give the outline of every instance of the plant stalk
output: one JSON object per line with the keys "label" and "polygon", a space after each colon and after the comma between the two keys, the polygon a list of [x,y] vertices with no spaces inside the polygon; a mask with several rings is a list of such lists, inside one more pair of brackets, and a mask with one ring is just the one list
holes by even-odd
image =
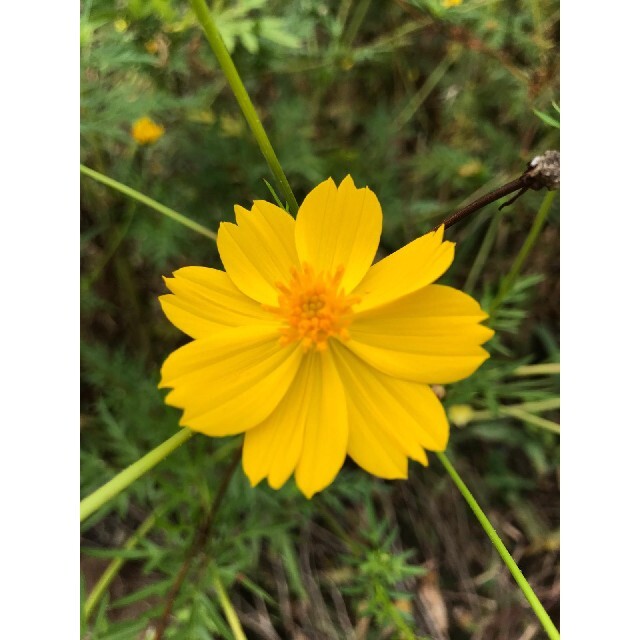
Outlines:
{"label": "plant stalk", "polygon": [[247,640],[236,612],[229,598],[222,582],[216,571],[213,581],[213,585],[220,601],[220,603],[235,640]]}
{"label": "plant stalk", "polygon": [[[85,602],[84,610],[85,620],[89,619],[96,605],[100,600],[118,573],[126,559],[121,557],[113,559],[92,590]],[[158,513],[152,512],[141,524],[131,537],[128,539],[123,548],[125,550],[132,550],[146,535],[156,523]]]}
{"label": "plant stalk", "polygon": [[82,522],[94,512],[116,496],[193,436],[195,432],[183,427],[180,431],[122,471],[104,485],[82,500],[80,504],[80,521]]}
{"label": "plant stalk", "polygon": [[177,222],[217,242],[217,234],[211,230],[170,208],[156,201],[136,190],[105,175],[80,164],[80,172],[85,175],[147,206]]}
{"label": "plant stalk", "polygon": [[515,259],[507,276],[503,279],[496,296],[493,300],[488,311],[488,316],[493,316],[511,290],[520,272],[525,261],[533,247],[547,218],[556,195],[556,191],[549,191],[545,195],[541,205],[537,213],[532,226],[518,254]]}
{"label": "plant stalk", "polygon": [[542,364],[530,365],[524,365],[517,368],[513,373],[515,376],[524,377],[528,376],[547,375],[560,374],[560,363],[540,363]]}
{"label": "plant stalk", "polygon": [[205,0],[189,0],[192,8],[223,71],[261,151],[279,186],[289,206],[289,211],[295,216],[298,210],[298,205],[291,188],[258,115],[218,30]]}
{"label": "plant stalk", "polygon": [[519,587],[535,613],[544,629],[551,640],[560,640],[560,634],[549,616],[526,579],[513,559],[491,523],[445,454],[437,451],[436,454],[456,485],[458,489],[467,502],[503,561],[510,571]]}
{"label": "plant stalk", "polygon": [[164,609],[155,631],[155,640],[162,640],[170,621],[170,617],[177,597],[183,583],[187,576],[195,558],[204,548],[207,542],[217,515],[234,473],[242,458],[242,446],[239,446],[225,471],[212,505],[206,512],[195,534],[192,542],[187,552],[186,557],[168,593]]}

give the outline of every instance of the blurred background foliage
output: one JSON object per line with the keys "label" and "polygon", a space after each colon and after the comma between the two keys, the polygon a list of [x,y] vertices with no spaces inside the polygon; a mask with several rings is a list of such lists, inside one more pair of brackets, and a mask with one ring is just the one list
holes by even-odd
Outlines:
{"label": "blurred background foliage", "polygon": [[[299,200],[321,180],[352,175],[357,185],[369,185],[379,197],[385,217],[380,255],[388,254],[431,228],[459,206],[519,175],[534,155],[559,146],[559,2],[555,0],[398,0],[392,1],[232,0],[212,2],[213,14]],[[331,488],[308,502],[290,482],[280,493],[261,486],[253,491],[241,473],[235,474],[212,533],[176,598],[167,638],[234,638],[214,585],[221,580],[249,638],[418,638],[529,639],[543,637],[534,616],[438,462],[425,470],[412,462],[409,481],[390,483],[372,478],[348,462]],[[268,169],[186,1],[175,0],[94,0],[81,3],[81,162],[216,230],[220,220],[233,220],[233,205],[270,198]],[[489,345],[493,357],[471,378],[446,388],[444,400],[454,424],[449,452],[556,622],[559,615],[559,511],[558,376],[522,366],[558,362],[559,220],[557,199],[547,224],[513,289],[490,322],[498,333]],[[163,317],[156,297],[165,292],[162,276],[186,265],[221,266],[213,242],[83,176],[81,199],[82,384],[81,393],[81,495],[88,494],[176,431],[179,412],[164,405],[157,383],[162,360],[186,339]],[[113,557],[126,560],[109,591],[82,621],[83,638],[149,638],[191,541],[212,499],[236,439],[212,440],[198,435],[82,526],[83,600]],[[489,307],[531,225],[543,194],[530,192],[500,213],[493,204],[447,233],[457,244],[455,263],[442,281],[467,290]],[[154,144],[140,145],[131,136],[131,124],[147,115],[166,130]],[[123,544],[152,512],[155,525],[133,549],[123,550]]]}

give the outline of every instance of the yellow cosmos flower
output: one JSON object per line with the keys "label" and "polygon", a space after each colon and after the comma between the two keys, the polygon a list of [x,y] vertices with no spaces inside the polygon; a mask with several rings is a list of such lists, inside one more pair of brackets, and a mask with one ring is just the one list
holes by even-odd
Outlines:
{"label": "yellow cosmos flower", "polygon": [[142,145],[155,143],[158,139],[164,135],[165,131],[164,127],[158,124],[148,117],[144,116],[134,122],[131,128],[131,135],[135,140],[137,142]]}
{"label": "yellow cosmos flower", "polygon": [[255,201],[251,210],[235,207],[237,224],[221,223],[217,247],[227,272],[205,267],[184,267],[165,280],[172,293],[159,298],[164,312],[172,323],[195,340],[172,353],[162,366],[160,387],[172,388],[165,402],[183,410],[181,425],[214,437],[244,433],[243,468],[253,486],[266,478],[271,487],[278,489],[294,474],[298,486],[307,498],[330,485],[348,456],[366,471],[383,478],[407,478],[409,458],[427,465],[425,450],[444,451],[450,430],[443,407],[429,385],[453,382],[472,374],[489,355],[480,347],[494,332],[479,323],[488,317],[474,299],[450,287],[432,284],[452,264],[455,244],[443,240],[443,228],[423,236],[372,266],[382,230],[382,211],[376,195],[367,188],[357,188],[349,176],[337,187],[331,178],[313,189],[302,204],[296,221],[282,209],[266,201]]}

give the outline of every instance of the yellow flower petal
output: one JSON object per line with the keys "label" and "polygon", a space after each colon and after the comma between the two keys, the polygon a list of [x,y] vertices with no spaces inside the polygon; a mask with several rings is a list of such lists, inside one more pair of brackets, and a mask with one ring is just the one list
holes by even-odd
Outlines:
{"label": "yellow flower petal", "polygon": [[243,446],[243,467],[253,487],[266,477],[272,489],[280,489],[292,474],[299,460],[305,428],[303,417],[307,414],[308,395],[311,389],[311,381],[313,358],[304,358],[286,396],[269,417],[262,423],[246,433]]}
{"label": "yellow flower petal", "polygon": [[296,222],[295,239],[300,261],[309,263],[315,270],[333,274],[340,266],[345,268],[342,285],[347,294],[360,282],[373,260],[379,243],[382,226],[382,211],[377,198],[374,193],[367,188],[356,188],[351,177],[347,176],[337,189],[331,178],[323,182],[309,193],[301,205]]}
{"label": "yellow flower petal", "polygon": [[442,275],[450,266],[454,256],[454,244],[448,241],[442,241],[444,230],[443,225],[436,231],[424,235],[372,266],[358,286],[354,291],[355,295],[362,296],[362,301],[356,308],[357,313],[385,304],[429,285]]}
{"label": "yellow flower petal", "polygon": [[317,492],[327,487],[337,475],[344,462],[346,456],[348,435],[347,414],[344,389],[331,354],[327,352],[316,352],[307,355],[309,374],[301,392],[299,423],[303,426],[304,432],[300,456],[295,472],[296,483],[306,497],[310,498]]}
{"label": "yellow flower petal", "polygon": [[181,268],[173,273],[174,278],[165,278],[166,285],[174,295],[168,294],[159,298],[163,311],[171,322],[179,329],[194,339],[205,337],[224,328],[263,323],[274,324],[273,315],[264,310],[261,305],[244,295],[232,282],[225,272],[210,268],[193,266]]}
{"label": "yellow flower petal", "polygon": [[332,349],[340,375],[345,387],[349,420],[348,455],[360,466],[372,474],[385,478],[407,478],[407,457],[426,465],[427,460],[424,450],[441,451],[446,448],[449,434],[449,426],[443,407],[431,389],[426,385],[398,380],[374,370],[338,343],[333,343]]}
{"label": "yellow flower petal", "polygon": [[489,355],[480,345],[492,338],[494,331],[478,323],[488,317],[475,300],[466,294],[450,287],[438,285],[430,285],[419,291],[381,307],[356,315],[350,328],[351,339],[345,344],[365,361],[388,375],[408,380],[430,384],[441,384],[453,382],[468,376],[476,370]]}
{"label": "yellow flower petal", "polygon": [[294,237],[295,222],[287,212],[266,201],[255,201],[250,212],[237,205],[235,209],[237,225],[230,223],[221,223],[218,236],[218,250],[226,270],[234,284],[245,294],[258,302],[273,305],[277,303],[278,294],[276,283],[289,281],[291,274],[291,268],[298,266]]}
{"label": "yellow flower petal", "polygon": [[259,325],[224,329],[210,337],[196,340],[173,352],[162,365],[160,386],[174,388],[165,399],[166,403],[185,410],[179,425],[214,436],[232,435],[251,429],[266,419],[287,392],[300,364],[303,351],[296,345],[284,347],[279,344],[277,328]]}
{"label": "yellow flower petal", "polygon": [[423,289],[384,306],[356,315],[349,330],[351,338],[347,343],[348,347],[370,365],[391,376],[428,384],[445,384],[470,376],[490,355],[480,346],[494,335],[492,330],[478,323],[488,317],[475,300],[461,291],[440,285],[429,285]]}

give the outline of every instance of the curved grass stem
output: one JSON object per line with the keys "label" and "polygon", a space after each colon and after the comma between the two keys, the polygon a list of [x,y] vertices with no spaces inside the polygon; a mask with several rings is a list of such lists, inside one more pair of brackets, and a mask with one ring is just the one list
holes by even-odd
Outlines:
{"label": "curved grass stem", "polygon": [[216,57],[253,134],[259,147],[281,190],[289,207],[290,212],[294,215],[298,212],[298,204],[259,117],[217,28],[205,0],[189,0],[192,8],[204,31],[213,52]]}
{"label": "curved grass stem", "polygon": [[525,261],[532,249],[548,216],[552,204],[556,195],[556,190],[547,192],[537,213],[532,226],[518,254],[515,259],[507,276],[503,279],[496,296],[493,300],[488,311],[489,316],[493,316],[511,290],[518,276]]}
{"label": "curved grass stem", "polygon": [[560,363],[555,363],[551,362],[549,363],[544,363],[533,365],[523,365],[515,369],[513,373],[514,375],[519,377],[534,376],[549,375],[560,374]]}
{"label": "curved grass stem", "polygon": [[[85,602],[84,609],[85,619],[89,619],[96,605],[100,600],[120,570],[126,558],[120,557],[113,559],[92,590]],[[131,537],[126,542],[123,549],[128,551],[134,549],[138,542],[143,539],[155,524],[158,516],[157,512],[152,512],[141,524]]]}
{"label": "curved grass stem", "polygon": [[247,640],[236,612],[229,598],[222,582],[216,571],[213,581],[213,585],[228,623],[233,634],[234,640]]}
{"label": "curved grass stem", "polygon": [[491,541],[504,563],[510,571],[519,587],[535,613],[544,629],[551,640],[560,640],[560,634],[528,582],[513,559],[491,523],[445,454],[437,452],[436,454],[470,507]]}
{"label": "curved grass stem", "polygon": [[541,417],[521,409],[510,407],[504,407],[499,409],[499,413],[507,416],[512,417],[537,427],[542,428],[557,434],[560,434],[560,425],[550,420]]}
{"label": "curved grass stem", "polygon": [[80,521],[83,521],[101,507],[120,493],[194,435],[194,431],[184,428],[177,433],[118,474],[104,485],[85,498],[80,503]]}
{"label": "curved grass stem", "polygon": [[85,175],[125,195],[130,198],[143,204],[149,207],[171,219],[217,242],[217,234],[211,230],[170,208],[158,202],[134,189],[107,176],[99,172],[80,164],[80,172]]}

